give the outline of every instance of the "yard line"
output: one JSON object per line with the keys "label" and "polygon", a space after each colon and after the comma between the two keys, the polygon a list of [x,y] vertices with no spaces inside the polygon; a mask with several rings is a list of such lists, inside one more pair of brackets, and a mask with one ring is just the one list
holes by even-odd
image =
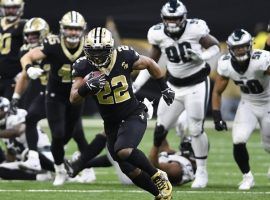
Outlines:
{"label": "yard line", "polygon": [[[37,193],[48,193],[52,192],[63,193],[103,193],[107,192],[112,193],[145,193],[145,191],[139,190],[62,190],[42,189],[35,189],[37,190],[32,189],[28,190],[8,189],[0,189],[0,192],[18,192]],[[206,190],[200,191],[195,191],[189,190],[191,191],[176,191],[173,193],[182,194],[226,194],[241,194],[260,195],[265,195],[265,194],[269,195],[270,193],[270,192],[263,192],[245,191],[247,192],[239,191],[204,191]]]}

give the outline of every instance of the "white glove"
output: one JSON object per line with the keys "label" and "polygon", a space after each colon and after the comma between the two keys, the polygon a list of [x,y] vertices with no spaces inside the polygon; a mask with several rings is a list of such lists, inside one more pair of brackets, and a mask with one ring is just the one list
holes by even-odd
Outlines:
{"label": "white glove", "polygon": [[188,49],[186,50],[188,54],[188,56],[186,57],[190,58],[195,61],[203,61],[203,59],[200,53],[197,52],[192,49]]}
{"label": "white glove", "polygon": [[152,119],[153,113],[153,108],[152,103],[154,102],[151,102],[146,98],[145,97],[143,102],[147,108],[148,109],[147,114],[147,118],[148,120]]}
{"label": "white glove", "polygon": [[27,74],[29,77],[30,78],[34,80],[41,76],[44,71],[45,70],[43,70],[39,68],[33,67],[29,67],[31,68],[27,69]]}

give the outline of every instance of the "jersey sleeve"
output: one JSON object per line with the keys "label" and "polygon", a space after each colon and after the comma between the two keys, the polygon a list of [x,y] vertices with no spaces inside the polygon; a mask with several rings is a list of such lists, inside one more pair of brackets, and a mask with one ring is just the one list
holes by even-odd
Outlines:
{"label": "jersey sleeve", "polygon": [[83,57],[82,57],[78,59],[73,63],[72,68],[72,76],[73,78],[78,77],[82,77],[82,78],[86,76],[87,74],[84,69],[85,68],[84,65],[86,64],[87,60],[85,56]]}
{"label": "jersey sleeve", "polygon": [[47,56],[48,56],[55,51],[54,48],[55,50],[55,45],[61,44],[60,43],[60,38],[58,36],[54,35],[50,35],[44,39],[43,42],[43,48],[40,50]]}
{"label": "jersey sleeve", "polygon": [[164,31],[164,27],[162,23],[158,24],[157,24],[151,27],[148,32],[147,37],[149,43],[153,45],[159,45],[160,43],[160,39],[159,39],[161,35],[162,34],[160,33]]}
{"label": "jersey sleeve", "polygon": [[262,51],[262,53],[259,60],[260,61],[259,68],[260,66],[260,70],[265,71],[270,67],[270,52],[266,51]]}
{"label": "jersey sleeve", "polygon": [[[127,65],[126,68],[127,66],[129,70],[132,71],[133,64],[138,60],[140,56],[132,47],[124,46],[120,46],[120,50],[122,47],[122,49],[126,49],[127,50],[123,50],[125,56],[125,60]],[[123,67],[125,67],[124,65]]]}
{"label": "jersey sleeve", "polygon": [[223,55],[218,61],[217,70],[218,74],[225,77],[229,77],[229,73],[228,66],[227,66],[225,61],[223,60],[226,59],[226,54],[225,56]]}

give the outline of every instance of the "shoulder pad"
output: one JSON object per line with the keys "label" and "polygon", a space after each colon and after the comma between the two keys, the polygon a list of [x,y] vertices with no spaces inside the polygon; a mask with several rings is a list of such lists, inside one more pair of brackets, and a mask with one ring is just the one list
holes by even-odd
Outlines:
{"label": "shoulder pad", "polygon": [[191,32],[195,33],[199,35],[201,36],[199,37],[204,37],[204,36],[209,34],[210,31],[205,21],[200,19],[188,19],[187,22],[188,22],[188,26]]}
{"label": "shoulder pad", "polygon": [[148,41],[149,43],[153,45],[157,45],[159,44],[161,40],[163,35],[164,35],[164,27],[163,23],[159,23],[159,24],[152,26],[149,30],[147,35]]}
{"label": "shoulder pad", "polygon": [[266,71],[270,65],[270,52],[268,51],[256,49],[252,51],[251,59],[259,65],[257,66],[261,69],[260,70]]}

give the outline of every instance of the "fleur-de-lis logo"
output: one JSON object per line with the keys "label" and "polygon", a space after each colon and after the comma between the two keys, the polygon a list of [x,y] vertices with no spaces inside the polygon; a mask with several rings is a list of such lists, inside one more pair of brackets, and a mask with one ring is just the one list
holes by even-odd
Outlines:
{"label": "fleur-de-lis logo", "polygon": [[122,61],[122,66],[124,69],[128,69],[128,64],[124,61],[123,63]]}

